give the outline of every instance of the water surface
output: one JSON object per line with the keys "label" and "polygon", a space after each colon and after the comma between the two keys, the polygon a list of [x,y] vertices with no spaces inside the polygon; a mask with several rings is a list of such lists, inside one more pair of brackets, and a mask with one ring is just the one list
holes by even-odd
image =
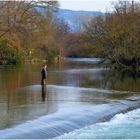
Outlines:
{"label": "water surface", "polygon": [[[85,59],[67,59],[63,62],[56,64],[49,64],[48,66],[47,87],[41,87],[40,85],[41,77],[41,73],[40,73],[42,65],[40,64],[31,64],[25,63],[24,65],[16,67],[10,66],[0,66],[0,127],[0,131],[2,131],[2,134],[6,133],[8,128],[15,128],[26,123],[28,124],[28,121],[35,121],[43,117],[48,120],[49,115],[53,116],[60,112],[61,119],[64,116],[70,114],[76,115],[77,109],[84,115],[84,113],[89,112],[93,108],[98,105],[109,104],[116,101],[120,100],[124,100],[131,96],[139,96],[140,86],[140,79],[138,75],[134,72],[120,72],[103,67],[97,64],[101,59],[92,59],[87,58]],[[72,128],[67,129],[68,132],[72,130]],[[87,123],[85,118],[85,122],[84,127]],[[72,123],[68,122],[69,126]],[[59,128],[57,126],[55,129]],[[46,138],[46,135],[43,136]]]}
{"label": "water surface", "polygon": [[66,134],[54,139],[140,139],[140,109],[136,109],[138,110],[135,110],[125,114],[118,114],[114,117],[108,122],[102,123],[98,123],[75,131],[68,134]]}

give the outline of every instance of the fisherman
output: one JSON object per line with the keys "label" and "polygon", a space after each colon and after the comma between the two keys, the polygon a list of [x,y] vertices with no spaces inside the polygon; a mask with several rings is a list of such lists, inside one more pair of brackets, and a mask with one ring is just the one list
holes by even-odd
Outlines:
{"label": "fisherman", "polygon": [[45,85],[46,84],[47,72],[47,64],[44,64],[44,65],[41,71],[42,78],[41,83],[41,85]]}

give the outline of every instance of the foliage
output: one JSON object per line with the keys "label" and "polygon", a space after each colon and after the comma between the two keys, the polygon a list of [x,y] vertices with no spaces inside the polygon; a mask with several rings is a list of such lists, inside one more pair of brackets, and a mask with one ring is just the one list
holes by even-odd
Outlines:
{"label": "foliage", "polygon": [[132,68],[136,68],[136,69],[140,67],[140,14],[139,7],[140,9],[140,4],[132,2],[133,3],[127,2],[120,2],[114,4],[114,9],[115,9],[113,13],[109,13],[104,17],[98,17],[91,20],[85,27],[86,28],[85,35],[88,41],[92,45],[96,46],[97,50],[100,50],[100,57],[101,55],[107,59],[110,59],[113,64],[116,64],[113,66],[120,68],[126,68],[130,67]]}
{"label": "foliage", "polygon": [[20,62],[21,61],[21,57],[19,51],[18,50],[11,47],[9,47],[9,46],[6,40],[5,40],[1,38],[0,39],[0,64],[16,64]]}
{"label": "foliage", "polygon": [[[9,51],[6,53],[11,53],[10,55],[12,56],[17,53],[18,54],[16,51],[20,52],[20,53],[24,52],[26,59],[32,59],[36,58],[43,59],[47,59],[51,60],[52,56],[57,55],[56,53],[52,53],[53,51],[51,50],[56,50],[57,53],[61,43],[59,42],[65,42],[63,38],[63,37],[67,35],[65,34],[66,30],[67,29],[63,27],[67,27],[64,22],[59,22],[59,20],[55,19],[54,14],[54,12],[57,12],[59,7],[59,3],[56,1],[39,1],[41,0],[33,1],[28,1],[25,0],[21,1],[0,1],[0,37],[1,37],[7,41],[9,48],[4,51]],[[45,11],[45,15],[42,15],[37,9],[41,7],[46,10]],[[6,57],[5,56],[6,61],[13,61]],[[18,59],[19,56],[14,55],[15,59]],[[60,32],[61,30],[61,34],[59,34]]]}

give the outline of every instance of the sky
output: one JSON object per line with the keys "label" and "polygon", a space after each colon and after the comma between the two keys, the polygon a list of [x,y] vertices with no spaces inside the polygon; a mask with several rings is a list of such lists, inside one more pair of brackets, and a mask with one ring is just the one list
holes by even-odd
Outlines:
{"label": "sky", "polygon": [[110,10],[111,5],[111,1],[113,0],[59,0],[60,6],[60,8],[64,9],[79,10],[94,11],[100,11],[105,12],[106,10]]}
{"label": "sky", "polygon": [[[111,1],[112,3],[112,1],[116,2],[119,0],[58,0],[60,4],[60,8],[64,9],[79,10],[94,11],[99,11],[104,12],[113,10],[112,9]],[[132,0],[128,0],[130,1]]]}

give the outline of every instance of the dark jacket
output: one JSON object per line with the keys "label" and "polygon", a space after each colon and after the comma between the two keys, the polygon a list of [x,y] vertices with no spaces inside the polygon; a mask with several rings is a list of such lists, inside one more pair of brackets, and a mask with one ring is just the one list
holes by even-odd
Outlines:
{"label": "dark jacket", "polygon": [[46,79],[46,73],[47,75],[45,68],[43,67],[41,71],[42,77],[42,79]]}

